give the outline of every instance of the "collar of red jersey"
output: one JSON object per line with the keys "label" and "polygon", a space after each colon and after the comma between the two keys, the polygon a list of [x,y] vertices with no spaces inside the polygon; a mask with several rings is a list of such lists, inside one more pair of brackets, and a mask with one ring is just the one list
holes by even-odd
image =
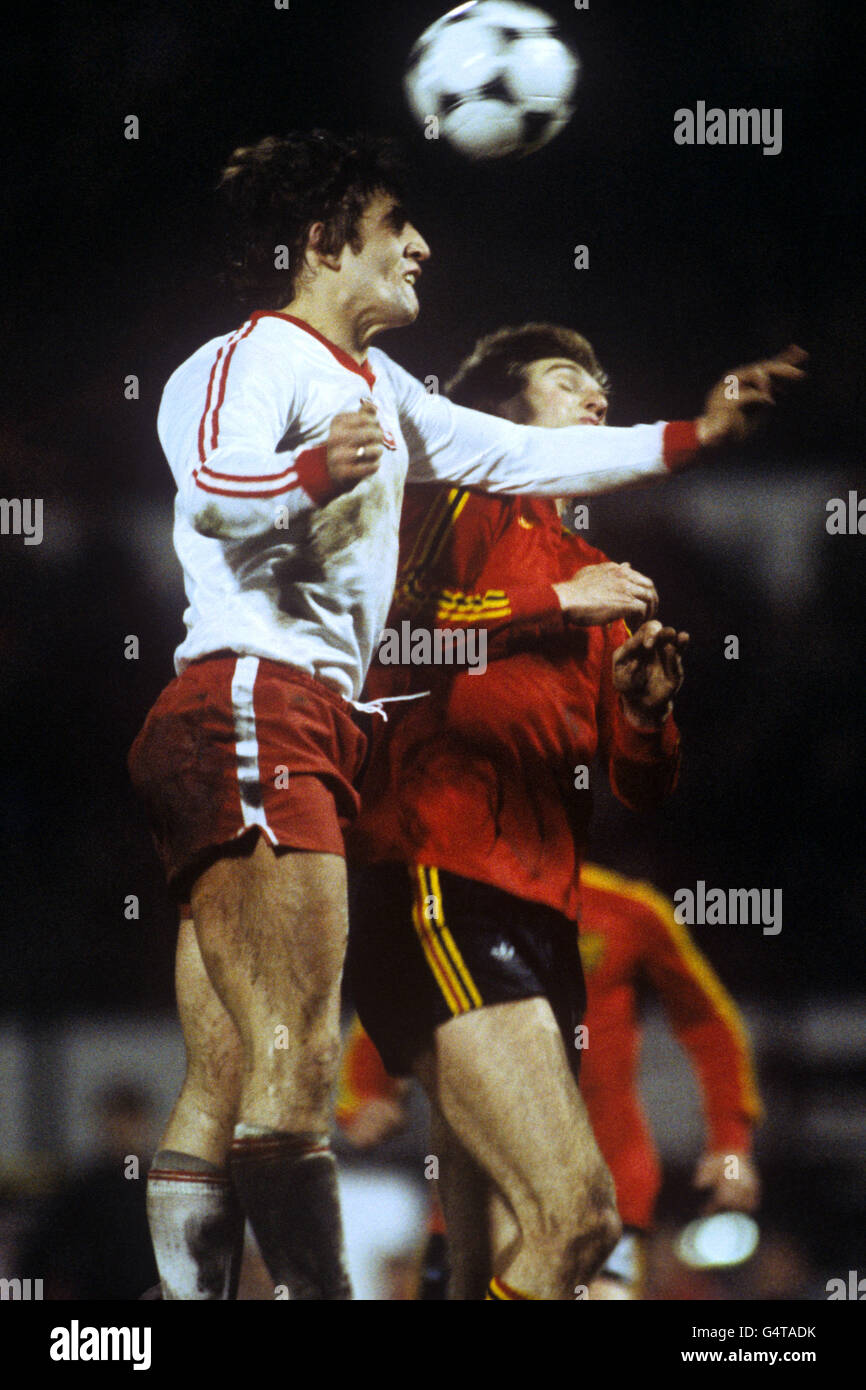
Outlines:
{"label": "collar of red jersey", "polygon": [[375,385],[376,378],[367,360],[359,364],[343,349],[332,342],[317,330],[303,320],[281,311],[257,311],[250,316],[253,323],[264,317],[275,317],[290,323],[306,332],[322,344],[342,366],[363,378],[371,388]]}

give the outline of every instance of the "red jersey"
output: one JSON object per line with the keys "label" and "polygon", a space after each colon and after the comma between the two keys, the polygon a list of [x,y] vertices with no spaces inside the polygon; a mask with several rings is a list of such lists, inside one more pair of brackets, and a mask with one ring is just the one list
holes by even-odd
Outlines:
{"label": "red jersey", "polygon": [[618,1205],[624,1224],[644,1229],[649,1228],[660,1183],[658,1158],[637,1091],[640,1034],[635,993],[641,979],[651,985],[660,998],[677,1039],[688,1054],[700,1082],[707,1132],[707,1152],[742,1153],[750,1150],[752,1128],[761,1113],[748,1041],[737,1009],[684,927],[675,921],[672,903],[648,883],[635,881],[586,863],[581,874],[582,913],[579,943],[587,987],[587,1046],[581,1057],[581,1088],[596,1138],[615,1180]]}
{"label": "red jersey", "polygon": [[399,574],[387,628],[475,630],[486,635],[487,668],[481,675],[465,666],[384,664],[382,646],[367,679],[367,699],[429,691],[427,696],[389,709],[389,721],[362,788],[362,813],[347,842],[350,855],[361,862],[391,861],[429,864],[544,904],[576,920],[579,906],[578,880],[591,806],[586,771],[597,753],[603,758],[614,792],[633,809],[651,809],[673,789],[678,769],[678,733],[671,717],[656,732],[637,731],[626,718],[612,683],[612,655],[629,634],[624,622],[585,627],[567,622],[552,585],[607,557],[564,529],[551,499],[484,495],[461,487],[434,490],[414,485],[406,490],[401,526]]}
{"label": "red jersey", "polygon": [[398,1100],[404,1093],[404,1083],[388,1075],[377,1050],[355,1014],[345,1036],[337,1085],[335,1120],[342,1129],[346,1129],[368,1101],[375,1099]]}

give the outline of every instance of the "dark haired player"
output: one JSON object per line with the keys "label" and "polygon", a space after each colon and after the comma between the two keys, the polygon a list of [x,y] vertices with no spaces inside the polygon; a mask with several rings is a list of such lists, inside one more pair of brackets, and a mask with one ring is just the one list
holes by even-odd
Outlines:
{"label": "dark haired player", "polygon": [[[679,739],[671,715],[687,636],[654,620],[657,598],[650,579],[612,562],[563,527],[552,499],[494,498],[460,487],[430,491],[409,487],[404,501],[400,570],[389,625],[482,625],[487,634],[488,664],[485,674],[372,664],[367,689],[375,698],[429,688],[430,696],[393,715],[362,787],[363,810],[349,841],[350,857],[367,864],[353,895],[348,984],[362,1021],[392,1074],[415,1073],[428,1094],[453,1270],[453,1298],[572,1299],[576,1287],[587,1286],[620,1235],[614,1188],[578,1091],[579,1036],[585,998],[577,945],[578,883],[592,799],[584,773],[598,752],[617,795],[634,809],[650,809],[674,787]],[[549,430],[605,424],[608,384],[591,347],[578,333],[534,323],[484,338],[449,388],[452,397]],[[640,625],[630,637],[624,620]]]}
{"label": "dark haired player", "polygon": [[[177,483],[175,546],[185,574],[187,635],[176,653],[177,677],[158,699],[131,751],[132,778],[146,805],[171,886],[191,903],[195,929],[179,937],[178,986],[190,1060],[185,1084],[151,1171],[148,1209],[167,1298],[229,1297],[241,1213],[248,1215],[274,1282],[301,1299],[347,1298],[334,1165],[328,1142],[329,1100],[338,1054],[337,1012],[347,921],[342,832],[358,810],[353,784],[366,744],[352,712],[394,589],[403,481],[448,481],[494,491],[561,493],[603,490],[662,475],[706,446],[742,436],[752,406],[769,398],[774,380],[801,374],[783,359],[742,373],[739,401],[715,388],[699,421],[599,432],[566,429],[552,446],[550,435],[461,409],[431,395],[370,343],[379,332],[411,322],[419,312],[415,285],[430,251],[404,211],[399,174],[387,144],[320,133],[268,140],[236,152],[223,178],[236,281],[258,307],[237,330],[205,344],[173,373],[158,414],[160,438]],[[229,1060],[229,1018],[240,1036],[243,1063]]]}

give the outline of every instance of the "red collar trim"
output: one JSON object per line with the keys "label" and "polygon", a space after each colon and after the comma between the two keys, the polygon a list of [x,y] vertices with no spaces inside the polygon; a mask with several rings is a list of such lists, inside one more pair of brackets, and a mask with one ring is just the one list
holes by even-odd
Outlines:
{"label": "red collar trim", "polygon": [[308,333],[323,345],[343,367],[363,377],[371,389],[375,385],[376,377],[366,360],[360,364],[340,347],[332,342],[306,322],[289,314],[278,311],[257,311],[251,317],[253,321],[266,317],[276,317],[292,324]]}

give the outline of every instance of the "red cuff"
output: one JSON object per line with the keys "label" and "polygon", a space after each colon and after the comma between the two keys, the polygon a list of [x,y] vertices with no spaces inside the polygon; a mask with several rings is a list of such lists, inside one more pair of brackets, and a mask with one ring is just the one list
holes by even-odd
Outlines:
{"label": "red cuff", "polygon": [[295,467],[300,484],[312,499],[316,505],[322,505],[331,499],[334,494],[334,487],[327,466],[327,445],[321,445],[302,452],[296,456]]}
{"label": "red cuff", "polygon": [[673,716],[669,715],[658,729],[644,730],[637,728],[629,721],[625,712],[620,705],[615,728],[615,741],[618,752],[635,761],[655,761],[660,757],[671,756],[676,752],[679,742],[679,732]]}
{"label": "red cuff", "polygon": [[669,471],[676,471],[693,461],[700,448],[696,425],[695,421],[673,421],[666,424],[663,433],[663,460]]}
{"label": "red cuff", "polygon": [[530,586],[522,586],[506,592],[512,612],[512,619],[518,621],[540,621],[553,617],[563,617],[562,608],[557,594],[550,583]]}
{"label": "red cuff", "polygon": [[750,1155],[752,1146],[752,1123],[744,1117],[733,1115],[710,1124],[710,1140],[707,1151],[718,1153],[736,1153]]}

